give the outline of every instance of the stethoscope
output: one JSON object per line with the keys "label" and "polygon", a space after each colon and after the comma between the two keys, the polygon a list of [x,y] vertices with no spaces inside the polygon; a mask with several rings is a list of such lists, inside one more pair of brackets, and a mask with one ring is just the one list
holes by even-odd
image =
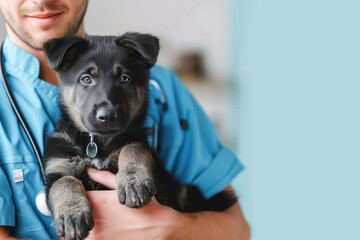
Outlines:
{"label": "stethoscope", "polygon": [[[30,143],[33,150],[39,166],[44,184],[46,184],[45,174],[44,169],[42,165],[41,156],[39,148],[36,143],[28,125],[25,120],[20,110],[10,89],[7,77],[4,70],[3,53],[3,47],[4,43],[2,43],[0,50],[0,66],[1,78],[4,84],[4,88],[7,96],[14,112],[24,131]],[[38,210],[43,214],[47,216],[52,216],[47,206],[45,196],[45,189],[41,189],[37,195],[35,200]],[[160,102],[162,106],[162,110],[166,110],[166,99],[164,94],[159,84],[154,80],[150,80],[150,84],[160,93]],[[158,147],[158,124],[155,124],[150,134],[153,138],[153,142],[152,146],[155,151]]]}
{"label": "stethoscope", "polygon": [[23,116],[19,109],[10,89],[8,81],[6,75],[4,71],[3,54],[3,44],[4,46],[3,42],[1,45],[0,54],[0,67],[1,77],[3,81],[4,85],[5,91],[12,107],[14,112],[15,113],[17,118],[25,132],[26,135],[32,147],[39,166],[41,171],[42,177],[44,184],[46,183],[43,166],[42,167],[41,159],[41,155],[39,149],[39,148],[36,143]]}
{"label": "stethoscope", "polygon": [[[0,50],[0,65],[1,79],[2,79],[5,91],[13,110],[25,133],[31,145],[41,171],[41,174],[44,185],[46,183],[44,171],[41,161],[41,155],[39,149],[29,128],[20,110],[10,89],[7,77],[4,70],[3,53],[3,47],[4,43],[2,43]],[[46,200],[45,192],[45,188],[42,188],[37,194],[35,199],[35,203],[37,208],[43,215],[48,216],[52,216],[47,205]]]}

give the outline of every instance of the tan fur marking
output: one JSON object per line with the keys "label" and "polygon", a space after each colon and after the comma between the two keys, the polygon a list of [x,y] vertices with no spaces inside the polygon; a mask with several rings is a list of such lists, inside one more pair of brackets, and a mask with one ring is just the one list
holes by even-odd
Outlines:
{"label": "tan fur marking", "polygon": [[83,123],[81,119],[81,115],[80,110],[76,104],[75,103],[75,87],[63,86],[62,92],[62,98],[64,102],[64,105],[67,106],[67,111],[74,123],[81,131],[87,131],[87,129]]}
{"label": "tan fur marking", "polygon": [[143,170],[150,169],[150,171],[153,167],[153,158],[149,150],[139,143],[132,143],[123,147],[120,152],[119,156],[118,165],[119,171],[126,171],[124,172],[132,171],[137,168],[139,168]]}
{"label": "tan fur marking", "polygon": [[[78,197],[79,194],[85,196],[85,190],[81,182],[77,179],[71,176],[65,176],[56,181],[52,186],[49,193],[50,201],[63,204],[70,202],[67,200],[73,200],[77,201],[75,197]],[[70,208],[73,206],[66,206]]]}
{"label": "tan fur marking", "polygon": [[76,175],[76,171],[80,170],[84,168],[85,162],[79,160],[77,161],[70,161],[70,159],[66,158],[51,158],[47,160],[47,161],[45,169],[46,174],[57,173],[59,173],[65,175]]}
{"label": "tan fur marking", "polygon": [[142,105],[138,103],[142,103],[144,101],[145,95],[145,91],[139,87],[136,87],[136,93],[137,101],[134,101],[130,107],[131,110],[130,115],[130,120],[133,120],[141,109],[140,109]]}

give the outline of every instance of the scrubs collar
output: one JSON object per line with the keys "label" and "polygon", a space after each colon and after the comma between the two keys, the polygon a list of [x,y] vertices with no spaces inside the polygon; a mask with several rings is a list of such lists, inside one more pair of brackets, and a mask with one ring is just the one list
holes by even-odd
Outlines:
{"label": "scrubs collar", "polygon": [[5,62],[16,69],[26,73],[34,77],[34,78],[38,78],[39,76],[40,68],[40,64],[38,59],[30,53],[19,47],[14,43],[12,42],[8,36],[6,36],[6,37],[3,44],[4,44],[3,53],[4,62]]}

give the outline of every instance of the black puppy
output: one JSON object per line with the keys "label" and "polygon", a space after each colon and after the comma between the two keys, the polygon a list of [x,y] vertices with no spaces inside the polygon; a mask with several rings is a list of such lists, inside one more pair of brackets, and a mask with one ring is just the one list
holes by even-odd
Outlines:
{"label": "black puppy", "polygon": [[116,180],[119,202],[130,207],[140,207],[148,203],[154,195],[160,203],[181,211],[216,210],[220,211],[226,209],[235,203],[236,199],[232,193],[223,192],[206,201],[196,187],[180,185],[167,173],[159,163],[147,143],[146,132],[142,126],[147,113],[148,89],[150,68],[155,64],[159,50],[159,42],[157,38],[148,34],[128,33],[119,37],[111,36],[88,36],[84,38],[73,36],[60,38],[51,40],[44,45],[44,51],[50,65],[57,73],[60,81],[62,116],[55,132],[49,137],[43,162],[47,186],[47,201],[53,216],[58,233],[67,239],[82,239],[86,237],[93,226],[91,207],[85,195],[85,190],[104,189],[101,185],[91,181],[85,170],[89,167],[109,170],[116,174]]}

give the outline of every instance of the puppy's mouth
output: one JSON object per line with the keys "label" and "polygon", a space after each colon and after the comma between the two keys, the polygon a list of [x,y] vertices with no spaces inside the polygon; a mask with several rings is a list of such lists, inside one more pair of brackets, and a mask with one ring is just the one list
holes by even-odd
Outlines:
{"label": "puppy's mouth", "polygon": [[103,122],[95,121],[93,117],[91,117],[85,116],[87,117],[82,117],[82,122],[84,126],[86,129],[86,131],[94,135],[106,137],[107,136],[115,136],[121,134],[126,131],[129,125],[129,122],[124,119],[118,119],[117,121],[107,122]]}
{"label": "puppy's mouth", "polygon": [[88,129],[88,130],[90,134],[99,136],[104,137],[108,137],[115,136],[119,134],[120,134],[126,130],[122,130],[116,129],[117,130],[111,129],[107,130],[99,129]]}
{"label": "puppy's mouth", "polygon": [[114,136],[121,134],[127,129],[127,126],[121,126],[117,125],[112,127],[108,126],[109,127],[103,126],[98,126],[90,124],[84,124],[86,127],[88,132],[91,134],[103,137],[107,137]]}

